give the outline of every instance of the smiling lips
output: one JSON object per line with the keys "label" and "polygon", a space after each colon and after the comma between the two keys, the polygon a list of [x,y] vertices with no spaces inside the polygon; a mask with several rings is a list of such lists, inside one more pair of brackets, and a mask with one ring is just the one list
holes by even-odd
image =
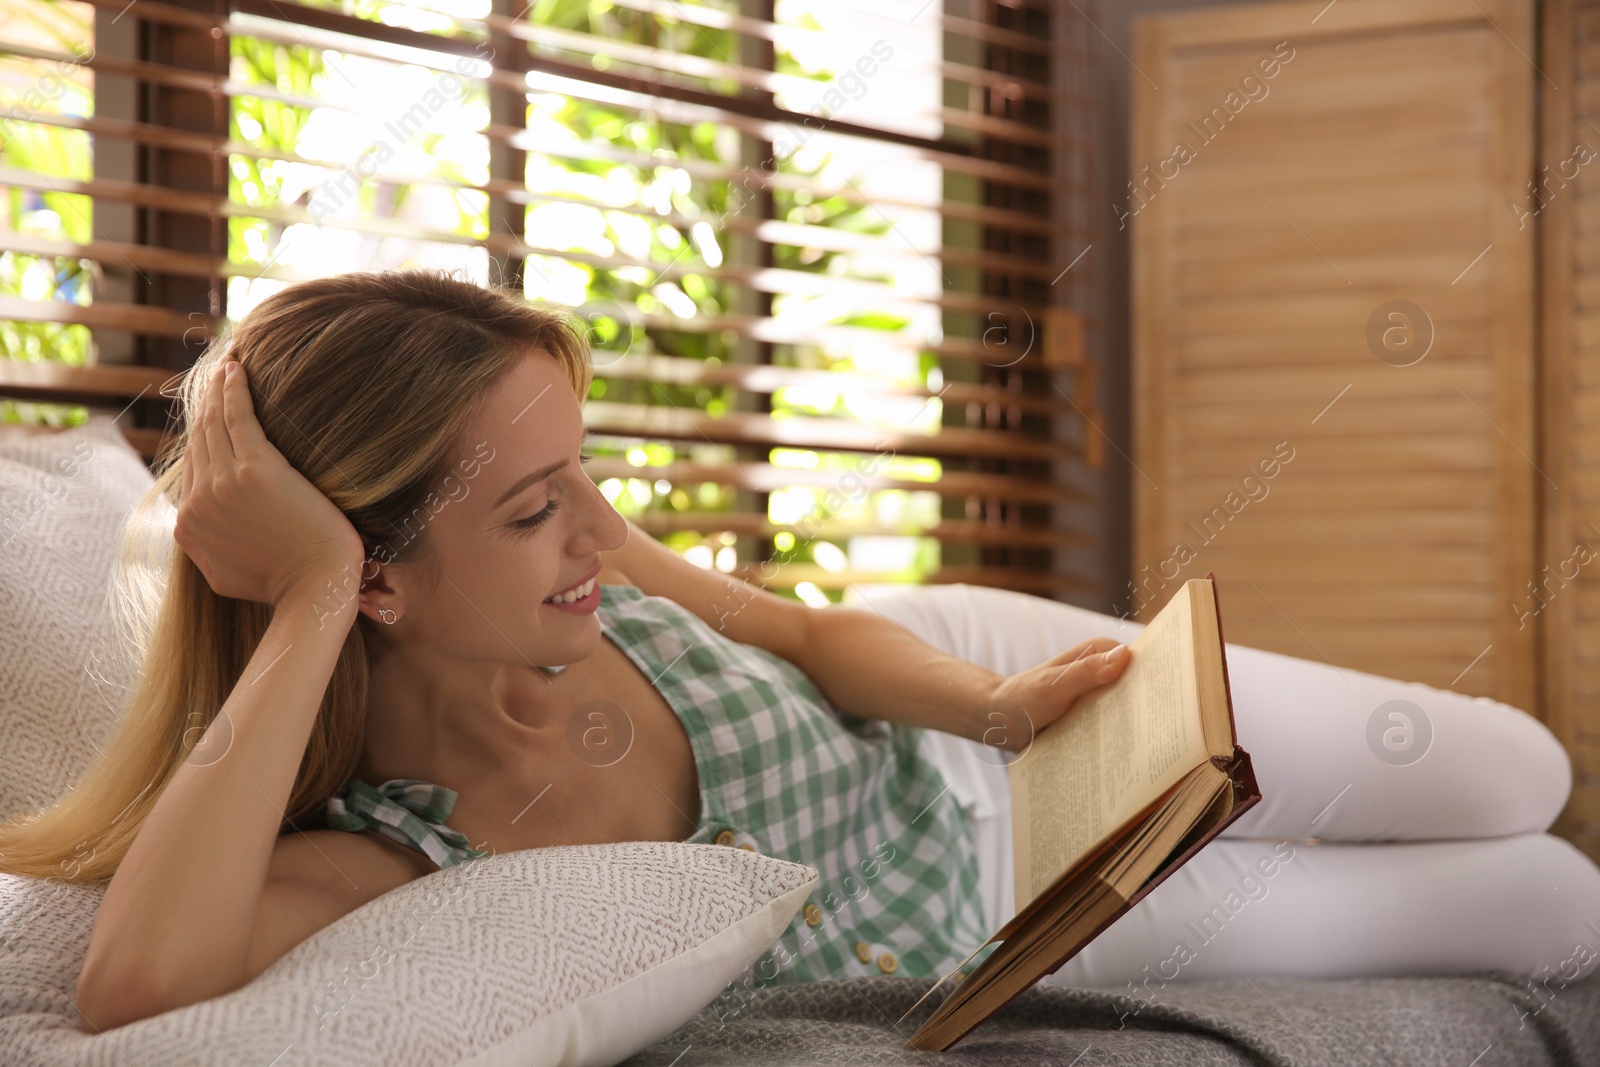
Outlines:
{"label": "smiling lips", "polygon": [[547,598],[547,602],[558,603],[569,603],[583,598],[593,591],[597,579],[591,578],[568,592]]}
{"label": "smiling lips", "polygon": [[561,603],[570,603],[578,600],[590,594],[593,590],[601,567],[597,564],[594,569],[584,580],[562,592],[545,598],[546,602]]}

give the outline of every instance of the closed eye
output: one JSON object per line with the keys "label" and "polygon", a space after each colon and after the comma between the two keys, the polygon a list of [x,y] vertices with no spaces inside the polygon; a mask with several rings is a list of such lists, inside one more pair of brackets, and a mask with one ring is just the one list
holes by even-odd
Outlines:
{"label": "closed eye", "polygon": [[551,500],[545,507],[535,514],[524,519],[514,521],[512,525],[524,529],[534,529],[548,521],[560,505],[559,501]]}
{"label": "closed eye", "polygon": [[[522,529],[535,529],[547,522],[559,508],[560,504],[558,500],[551,500],[545,507],[535,514],[523,519],[513,521],[512,525]],[[580,463],[586,464],[592,457],[588,455],[580,455]]]}

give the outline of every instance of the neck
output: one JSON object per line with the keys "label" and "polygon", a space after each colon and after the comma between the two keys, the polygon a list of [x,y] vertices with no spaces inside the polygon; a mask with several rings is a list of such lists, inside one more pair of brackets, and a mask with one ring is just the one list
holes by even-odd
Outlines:
{"label": "neck", "polygon": [[392,651],[375,661],[370,678],[362,756],[355,776],[373,786],[392,778],[417,778],[452,788],[520,765],[527,752],[541,748],[565,729],[576,670],[552,674],[528,665],[445,662],[414,650]]}

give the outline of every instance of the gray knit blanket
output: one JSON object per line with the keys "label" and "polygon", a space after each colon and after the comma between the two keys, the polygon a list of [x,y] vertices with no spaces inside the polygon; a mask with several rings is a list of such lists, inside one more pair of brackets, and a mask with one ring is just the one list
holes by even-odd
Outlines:
{"label": "gray knit blanket", "polygon": [[963,1063],[1023,1067],[1107,1064],[1187,1067],[1280,1065],[1284,1067],[1386,1065],[1457,1067],[1600,1065],[1600,975],[1564,985],[1558,976],[1540,984],[1493,971],[1463,976],[1326,980],[1272,977],[1197,980],[1169,984],[1152,1001],[1100,990],[1034,986],[945,1052],[906,1051],[901,1045],[936,1006],[933,997],[902,1023],[897,1020],[934,984],[932,979],[872,976],[751,990],[732,987],[667,1038],[624,1061],[624,1067],[681,1067]]}

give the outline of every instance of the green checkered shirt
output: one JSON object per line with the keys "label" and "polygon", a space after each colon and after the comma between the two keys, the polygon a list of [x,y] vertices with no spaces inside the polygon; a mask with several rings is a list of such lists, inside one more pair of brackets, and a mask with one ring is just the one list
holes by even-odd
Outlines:
{"label": "green checkered shirt", "polygon": [[821,874],[817,887],[775,946],[751,967],[755,987],[885,973],[938,978],[957,966],[993,932],[984,928],[975,849],[965,814],[940,770],[921,750],[922,729],[857,716],[834,707],[798,667],[774,653],[730,639],[679,603],[626,585],[603,585],[598,615],[603,630],[654,684],[683,724],[691,742],[700,778],[702,818],[689,842],[723,842],[809,865]]}
{"label": "green checkered shirt", "polygon": [[[939,978],[961,964],[993,933],[984,927],[974,844],[964,813],[940,770],[922,751],[923,729],[866,718],[836,709],[798,667],[774,653],[732,640],[676,602],[626,585],[602,585],[597,616],[603,631],[653,683],[683,725],[692,747],[700,782],[701,820],[687,842],[738,845],[817,868],[819,885],[773,947],[746,970],[744,985],[756,987],[883,973]],[[357,832],[369,828],[422,851],[442,867],[485,855],[444,824],[457,793],[416,779],[395,779],[374,788],[354,779],[326,804],[327,826]],[[968,971],[995,946],[972,958]]]}
{"label": "green checkered shirt", "polygon": [[387,838],[420,850],[442,868],[489,854],[471,847],[465,835],[444,826],[458,796],[457,791],[417,779],[390,779],[376,789],[359,779],[352,779],[325,804],[324,817],[327,828],[355,832],[371,828]]}

